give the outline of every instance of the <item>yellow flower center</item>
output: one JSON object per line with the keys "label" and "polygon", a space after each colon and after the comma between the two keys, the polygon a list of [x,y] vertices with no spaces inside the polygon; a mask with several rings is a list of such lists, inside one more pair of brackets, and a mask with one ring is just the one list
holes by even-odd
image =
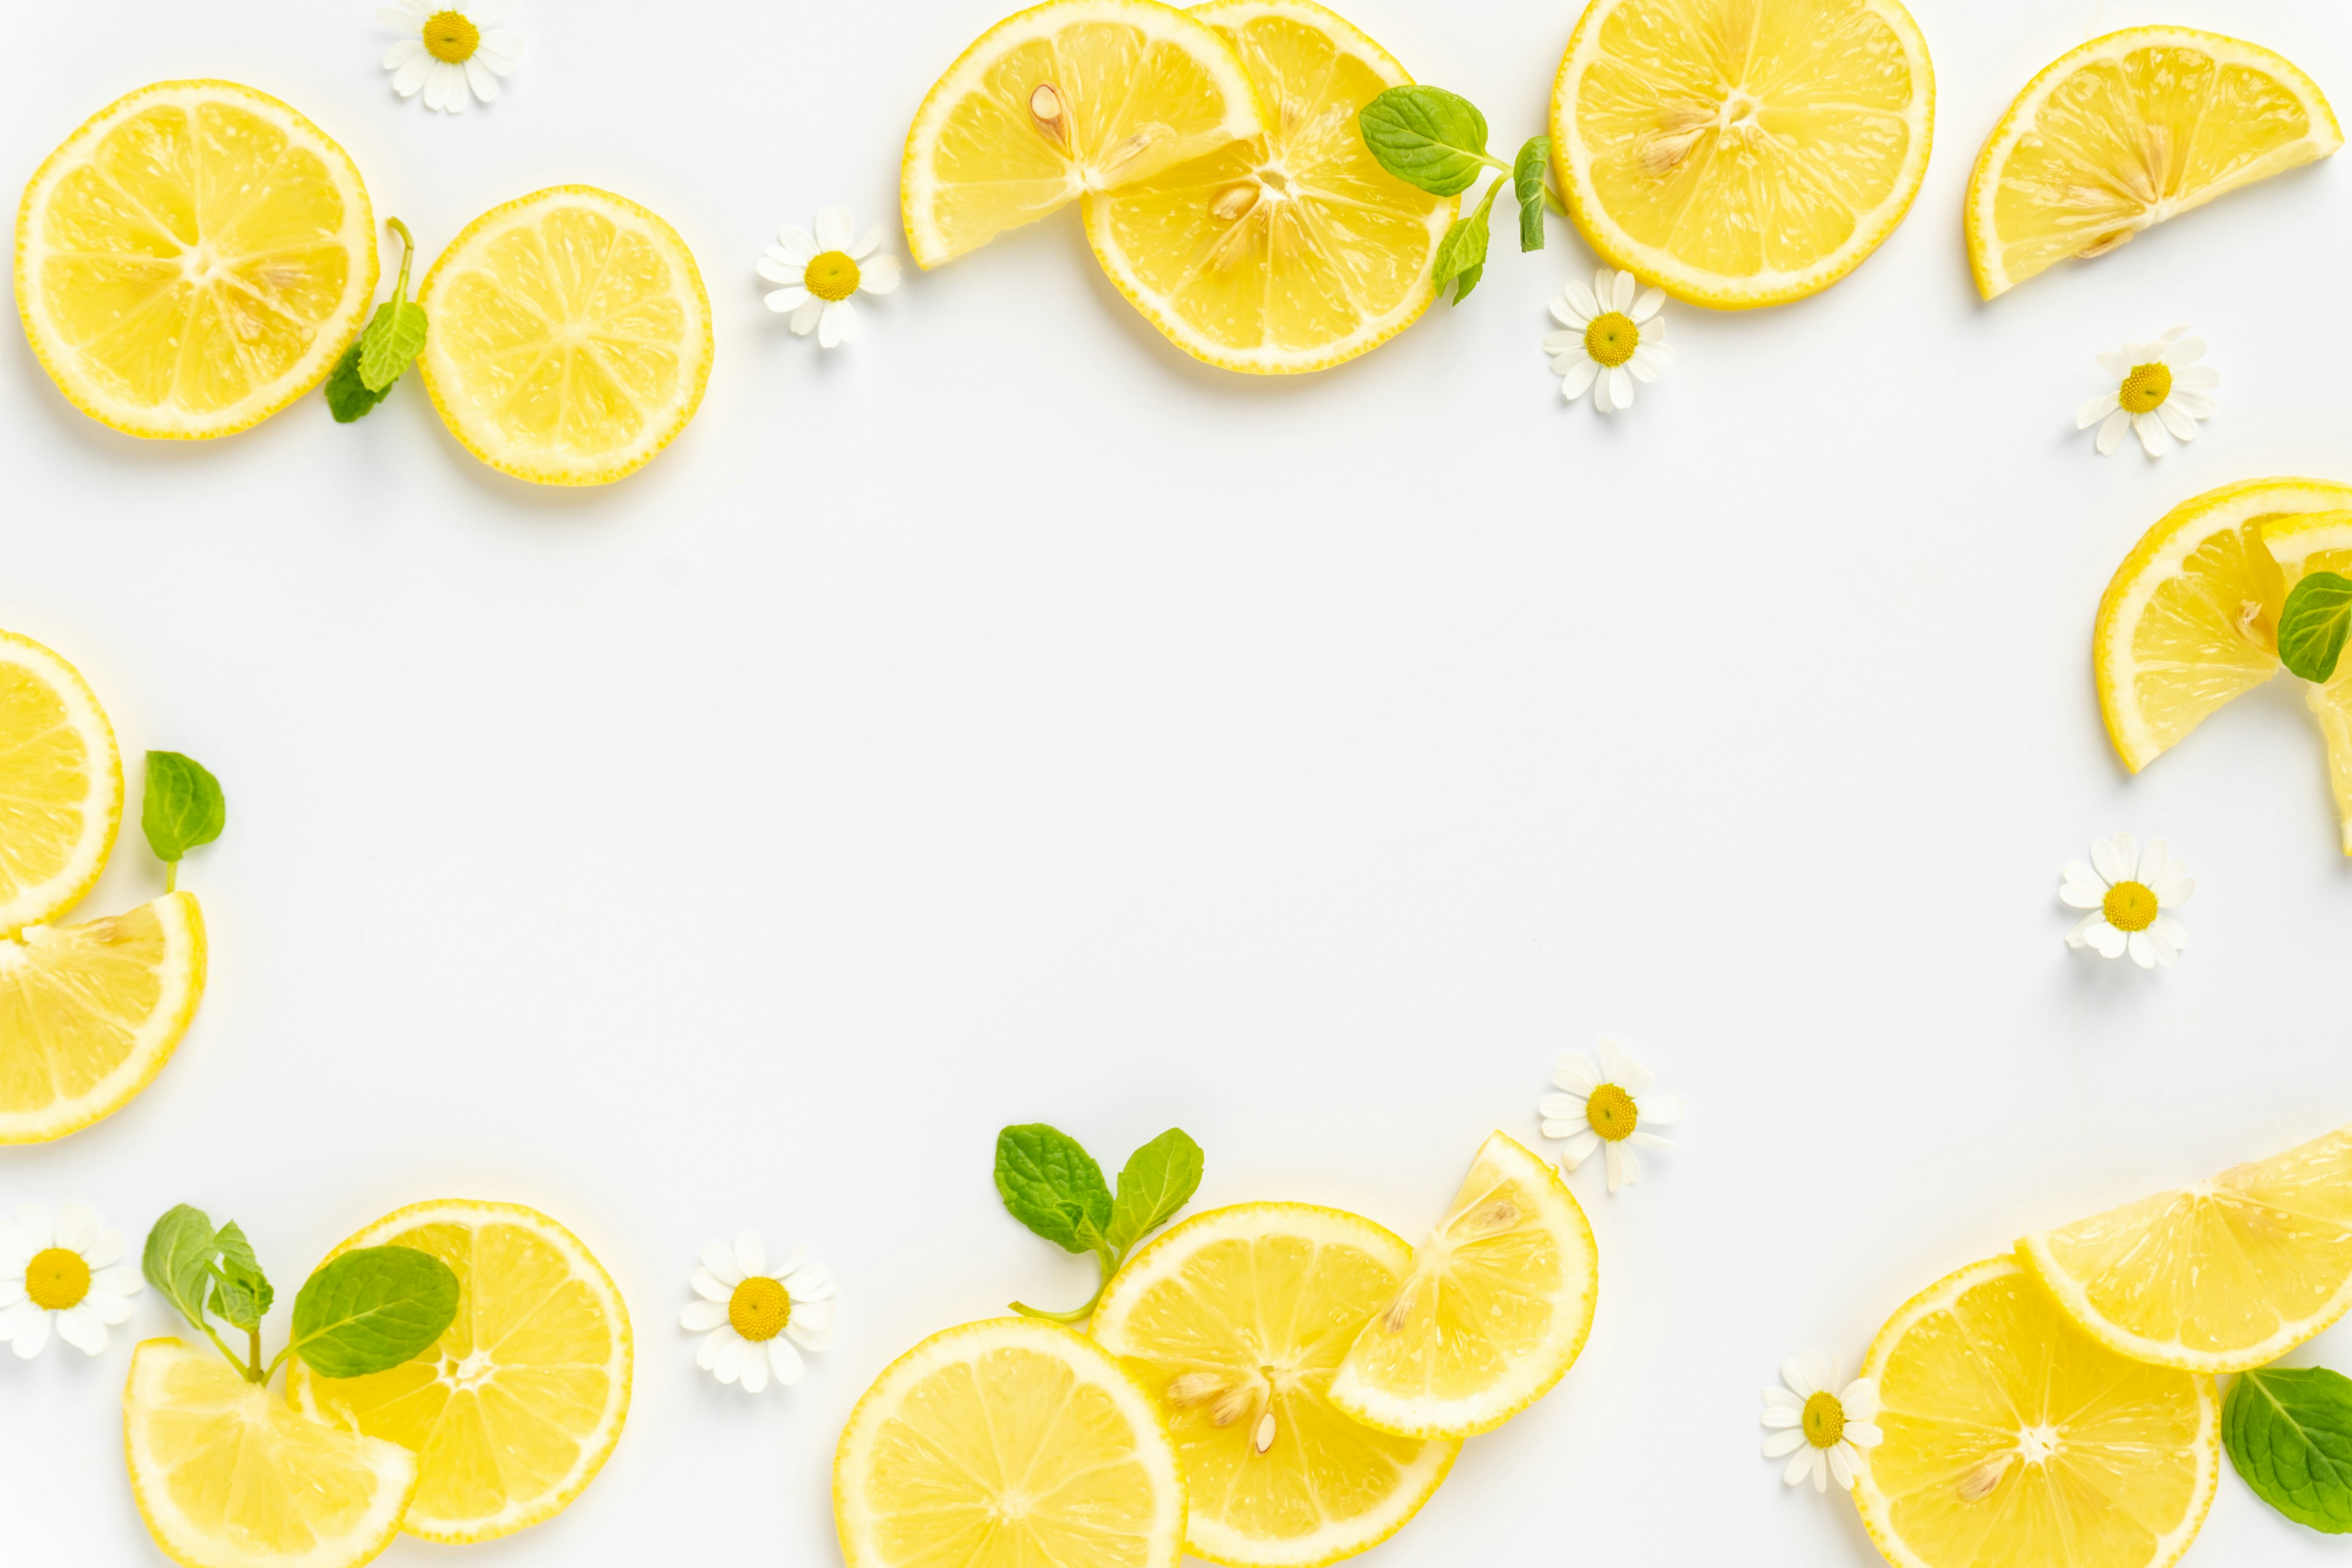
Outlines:
{"label": "yellow flower center", "polygon": [[1627,1138],[1634,1131],[1638,1123],[1638,1112],[1633,1098],[1620,1086],[1604,1082],[1587,1098],[1586,1113],[1591,1128],[1604,1140],[1615,1142]]}
{"label": "yellow flower center", "polygon": [[2140,931],[2152,925],[2158,914],[2158,900],[2151,889],[2137,881],[2120,881],[2109,887],[2103,901],[2103,913],[2109,923],[2118,930],[2129,932]]}
{"label": "yellow flower center", "polygon": [[2173,385],[2173,375],[2168,366],[2159,363],[2149,363],[2134,367],[2122,384],[2119,393],[2119,403],[2126,411],[2135,415],[2151,412],[2168,401]]}
{"label": "yellow flower center", "polygon": [[442,10],[432,15],[424,25],[422,39],[426,49],[435,58],[447,63],[461,64],[477,53],[480,40],[479,29],[469,18],[457,10]]}
{"label": "yellow flower center", "polygon": [[729,1304],[729,1320],[735,1331],[744,1339],[754,1342],[771,1341],[789,1323],[792,1301],[783,1285],[772,1278],[752,1277],[745,1279],[734,1290]]}
{"label": "yellow flower center", "polygon": [[1843,1438],[1846,1425],[1846,1415],[1838,1398],[1826,1390],[1810,1395],[1803,1407],[1801,1420],[1802,1430],[1808,1442],[1819,1448],[1832,1447]]}
{"label": "yellow flower center", "polygon": [[1586,329],[1585,344],[1589,357],[1604,366],[1612,368],[1623,364],[1633,356],[1640,341],[1639,328],[1630,316],[1619,311],[1610,311],[1596,317]]}
{"label": "yellow flower center", "polygon": [[88,1266],[79,1255],[65,1248],[50,1247],[34,1255],[26,1271],[25,1287],[33,1304],[47,1310],[63,1310],[79,1305],[88,1295],[91,1277]]}
{"label": "yellow flower center", "polygon": [[812,294],[824,300],[836,302],[846,299],[856,291],[861,279],[861,271],[854,258],[845,252],[835,250],[819,254],[809,262],[804,271],[804,285]]}

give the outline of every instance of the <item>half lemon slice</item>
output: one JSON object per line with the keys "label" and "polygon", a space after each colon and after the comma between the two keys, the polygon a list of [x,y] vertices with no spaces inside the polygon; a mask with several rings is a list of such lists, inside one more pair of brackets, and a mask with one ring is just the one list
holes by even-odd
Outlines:
{"label": "half lemon slice", "polygon": [[0,933],[53,919],[77,903],[99,878],[115,838],[123,801],[123,784],[116,737],[94,694],[70,663],[30,638],[0,630]]}
{"label": "half lemon slice", "polygon": [[[2289,592],[2305,575],[2320,570],[2352,578],[2352,510],[2273,518],[2263,529],[2263,544],[2280,567],[2284,589]],[[2327,681],[2308,685],[2307,703],[2319,722],[2326,751],[2331,784],[2338,810],[2342,847],[2352,856],[2352,658],[2340,658],[2335,675]]]}

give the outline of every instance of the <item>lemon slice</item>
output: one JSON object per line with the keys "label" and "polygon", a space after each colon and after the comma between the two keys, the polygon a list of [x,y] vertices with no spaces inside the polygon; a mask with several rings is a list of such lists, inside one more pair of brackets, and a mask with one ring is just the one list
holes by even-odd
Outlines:
{"label": "lemon slice", "polygon": [[698,408],[709,374],[713,343],[709,301],[692,254],[669,224],[634,202],[592,186],[568,185],[542,190],[492,209],[465,228],[433,264],[417,293],[432,324],[421,359],[426,388],[448,428],[471,453],[494,468],[537,484],[578,486],[608,483],[637,470],[675,438]]}
{"label": "lemon slice", "polygon": [[115,917],[67,926],[35,925],[0,938],[0,1144],[47,1142],[79,1130],[115,1111],[145,1088],[173,1055],[194,1016],[205,980],[206,942],[200,909],[194,897],[183,889]]}
{"label": "lemon slice", "polygon": [[375,1558],[394,1539],[417,1479],[415,1457],[397,1445],[342,1431],[305,1418],[244,1377],[212,1350],[159,1338],[136,1347],[124,1399],[125,1455],[135,1500],[159,1548],[186,1568],[354,1568]]}
{"label": "lemon slice", "polygon": [[1177,346],[1202,362],[1240,372],[1284,374],[1322,370],[1371,350],[1412,322],[1433,301],[1436,247],[1459,208],[1459,198],[1436,198],[1389,175],[1365,148],[1356,116],[1377,95],[1412,79],[1376,42],[1311,0],[1215,0],[1191,12],[1234,45],[1267,116],[1267,132],[1117,190],[1087,195],[1082,207],[1087,237],[1103,268],[1134,305]]}
{"label": "lemon slice", "polygon": [[834,1500],[841,1549],[849,1568],[1176,1568],[1183,1554],[1186,1490],[1174,1449],[1148,1395],[1107,1352],[1082,1335],[1049,1323],[1013,1318],[970,1324],[931,1336],[886,1369],[861,1398],[841,1436],[835,1463]]}
{"label": "lemon slice", "polygon": [[2228,192],[2332,153],[2342,143],[2342,132],[2319,88],[2294,65],[2268,49],[2224,36],[2174,26],[2143,26],[2108,34],[2067,53],[2041,72],[2014,100],[1987,140],[1968,188],[1965,226],[1972,268],[1982,296],[1989,300],[2067,258],[2102,255],[2144,230]]}
{"label": "lemon slice", "polygon": [[1459,1442],[1401,1437],[1360,1426],[1328,1401],[1329,1383],[1358,1331],[1393,1297],[1411,1268],[1412,1249],[1391,1232],[1352,1214],[1299,1204],[1254,1203],[1202,1213],[1172,1228],[1125,1265],[1108,1288],[1092,1318],[1092,1334],[1142,1378],[1166,1414],[1191,1498],[1187,1546],[1193,1554],[1232,1568],[1311,1568],[1366,1551],[1399,1530],[1439,1488],[1459,1449]]}
{"label": "lemon slice", "polygon": [[329,1258],[359,1247],[398,1245],[423,1250],[451,1266],[463,1288],[457,1317],[433,1352],[390,1371],[353,1379],[321,1379],[297,1360],[289,1373],[288,1394],[307,1415],[398,1444],[418,1454],[419,1483],[403,1525],[405,1532],[436,1542],[466,1544],[502,1537],[552,1518],[580,1495],[612,1453],[625,1420],[631,1388],[632,1339],[625,1308],[609,1276],[576,1237],[545,1215],[521,1205],[453,1200],[415,1205],[385,1216],[345,1241]]}
{"label": "lemon slice", "polygon": [[1925,176],[1933,131],[1934,79],[1927,42],[1899,0],[1594,0],[1575,28],[1556,79],[1551,114],[1552,144],[1570,214],[1591,246],[1611,262],[1687,301],[1727,310],[1781,303],[1819,292],[1857,267],[1901,223]]}
{"label": "lemon slice", "polygon": [[77,903],[102,871],[120,822],[124,786],[116,740],[98,700],[72,666],[47,647],[20,636],[0,630],[0,933],[54,918]]}
{"label": "lemon slice", "polygon": [[2019,1255],[2077,1323],[2109,1348],[2137,1360],[2214,1375],[2242,1371],[2271,1362],[2336,1323],[2352,1305],[2352,1129],[2344,1129],[2264,1161],[2238,1166],[2197,1185],[2155,1195],[2056,1230],[2033,1234],[2019,1242]]}
{"label": "lemon slice", "polygon": [[1597,1300],[1597,1253],[1587,1217],[1554,1166],[1498,1131],[1483,1144],[1447,1215],[1413,1255],[1412,1269],[1397,1293],[1357,1336],[1330,1387],[1333,1405],[1367,1425],[1407,1436],[1460,1437],[1493,1429],[1549,1391],[1577,1358],[1590,1332]]}
{"label": "lemon slice", "polygon": [[2210,1379],[2126,1359],[2082,1332],[2013,1258],[1994,1258],[1958,1271],[1906,1303],[1876,1336],[1863,1371],[1879,1385],[1881,1444],[1869,1449],[1854,1493],[1866,1529],[1890,1563],[1911,1568],[2169,1568],[2192,1543],[2216,1492],[2221,1450],[2218,1404]]}
{"label": "lemon slice", "polygon": [[38,170],[26,190],[16,226],[16,284],[18,307],[33,349],[66,396],[86,415],[135,437],[210,438],[249,427],[319,384],[360,330],[378,277],[373,212],[358,170],[338,144],[283,101],[229,81],[158,82],[119,100],[84,123]]}
{"label": "lemon slice", "polygon": [[[2279,566],[2286,591],[2308,573],[2324,570],[2352,578],[2352,510],[2273,518],[2263,529],[2263,546]],[[2342,658],[2331,680],[2308,686],[2307,700],[2323,731],[2345,854],[2352,855],[2352,658]]]}
{"label": "lemon slice", "polygon": [[911,126],[902,165],[902,206],[911,255],[929,269],[1056,210],[1087,192],[1115,189],[1261,132],[1260,110],[1243,64],[1222,37],[1206,24],[1158,0],[1052,0],[1000,22],[974,42],[929,90]]}

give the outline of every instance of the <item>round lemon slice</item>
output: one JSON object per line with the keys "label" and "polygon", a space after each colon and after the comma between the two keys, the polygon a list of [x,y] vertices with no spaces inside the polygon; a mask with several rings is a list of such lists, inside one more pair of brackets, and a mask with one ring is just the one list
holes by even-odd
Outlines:
{"label": "round lemon slice", "polygon": [[1291,1203],[1254,1203],[1212,1211],[1186,1219],[1129,1261],[1108,1286],[1092,1318],[1092,1334],[1142,1378],[1165,1412],[1192,1498],[1187,1546],[1193,1554],[1231,1568],[1314,1568],[1368,1550],[1401,1529],[1440,1486],[1459,1449],[1459,1442],[1401,1437],[1363,1426],[1330,1404],[1328,1385],[1357,1331],[1394,1296],[1412,1266],[1412,1249],[1391,1232],[1350,1213]]}
{"label": "round lemon slice", "polygon": [[1459,208],[1459,198],[1436,198],[1389,175],[1365,148],[1356,115],[1381,92],[1412,79],[1376,42],[1311,0],[1214,0],[1191,12],[1234,46],[1266,112],[1266,132],[1118,189],[1087,195],[1082,207],[1087,237],[1104,270],[1152,324],[1192,357],[1228,370],[1281,374],[1325,369],[1371,350],[1408,326],[1433,302],[1436,248]]}
{"label": "round lemon slice", "polygon": [[1184,1554],[1186,1493],[1175,1452],[1148,1394],[1109,1353],[1084,1336],[1052,1324],[1015,1318],[969,1324],[931,1336],[886,1369],[858,1402],[838,1442],[833,1498],[841,1548],[849,1568],[1176,1568]]}
{"label": "round lemon slice", "polygon": [[54,918],[76,904],[100,875],[117,833],[123,799],[123,784],[116,739],[98,700],[73,667],[48,648],[20,636],[0,630],[0,934]]}
{"label": "round lemon slice", "polygon": [[[2284,586],[2288,592],[2305,574],[2322,570],[2352,578],[2352,510],[2336,510],[2272,518],[2262,530],[2264,547],[2281,569]],[[2321,726],[2339,819],[2343,852],[2352,856],[2352,658],[2341,658],[2331,679],[2308,685],[2307,702]]]}
{"label": "round lemon slice", "polygon": [[2218,1404],[2210,1379],[2124,1358],[2082,1331],[2013,1258],[1994,1258],[1956,1272],[1905,1304],[1876,1336],[1863,1372],[1879,1384],[1881,1444],[1869,1449],[1854,1493],[1865,1527],[1889,1563],[1909,1568],[2169,1568],[2194,1541],[2216,1492],[2221,1447]]}
{"label": "round lemon slice", "polygon": [[329,1258],[355,1248],[397,1244],[425,1251],[450,1266],[463,1286],[457,1317],[434,1351],[390,1371],[352,1379],[320,1378],[297,1359],[289,1367],[287,1394],[309,1416],[398,1444],[417,1455],[419,1483],[402,1526],[407,1533],[444,1543],[470,1543],[500,1538],[554,1517],[580,1495],[614,1451],[626,1416],[631,1387],[632,1340],[626,1310],[608,1274],[575,1237],[547,1215],[521,1205],[453,1200],[420,1204],[388,1215],[342,1243]]}
{"label": "round lemon slice", "polygon": [[1262,132],[1260,110],[1248,77],[1230,45],[1209,25],[1158,0],[1051,0],[1002,21],[976,40],[929,90],[910,128],[902,166],[902,208],[911,254],[921,268],[934,268],[1064,206],[1086,193],[1118,188]]}
{"label": "round lemon slice", "polygon": [[210,438],[249,427],[319,384],[361,329],[378,276],[373,211],[358,170],[337,142],[281,100],[229,81],[161,81],[122,98],[89,120],[44,163],[26,188],[17,218],[16,271],[17,305],[34,351],[66,396],[88,416],[134,437]]}
{"label": "round lemon slice", "polygon": [[566,185],[541,191],[494,208],[467,226],[436,260],[417,292],[431,324],[421,357],[426,388],[451,433],[481,461],[532,483],[573,486],[609,483],[635,471],[675,439],[698,408],[709,374],[714,343],[709,301],[692,254],[669,224],[634,202],[592,186]]}
{"label": "round lemon slice", "polygon": [[2267,48],[2221,35],[2172,26],[2143,26],[2107,34],[2061,57],[2031,81],[1997,123],[1979,158],[1968,189],[1965,226],[1972,268],[1982,296],[1990,299],[2067,258],[2100,256],[2151,226],[2236,189],[2334,153],[2344,138],[2326,98],[2305,73]]}
{"label": "round lemon slice", "polygon": [[1572,218],[1601,256],[1685,301],[1728,310],[1783,303],[1819,292],[1859,266],[1903,220],[1924,178],[1933,133],[1934,79],[1926,40],[1900,0],[1594,0],[1575,28],[1556,79],[1551,115],[1552,146]]}
{"label": "round lemon slice", "polygon": [[348,1432],[305,1418],[244,1377],[214,1351],[161,1338],[142,1342],[134,1352],[123,1405],[126,1458],[134,1500],[160,1549],[184,1568],[355,1568],[374,1559],[394,1539],[418,1478],[415,1455],[395,1444]]}

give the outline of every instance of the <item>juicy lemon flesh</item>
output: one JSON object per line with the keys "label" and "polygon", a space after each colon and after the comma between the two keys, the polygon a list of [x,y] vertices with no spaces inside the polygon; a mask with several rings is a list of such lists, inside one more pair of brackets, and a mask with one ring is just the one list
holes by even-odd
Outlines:
{"label": "juicy lemon flesh", "polygon": [[2257,515],[2204,540],[2153,592],[2131,634],[2135,696],[2139,710],[2150,721],[2159,750],[2170,747],[2226,702],[2273,678],[2279,668],[2275,632],[2286,589],[2283,575],[2261,542],[2265,516]]}
{"label": "juicy lemon flesh", "polygon": [[[2324,570],[2352,578],[2352,510],[2337,510],[2273,521],[2264,531],[2265,542],[2274,559],[2279,559],[2289,587],[2307,574]],[[2342,848],[2352,856],[2352,656],[2339,658],[2336,670],[2328,681],[2310,684],[2306,699],[2320,726],[2326,747],[2333,793],[2338,809]]]}
{"label": "juicy lemon flesh", "polygon": [[2090,1338],[2011,1259],[1995,1259],[1959,1272],[1905,1309],[1879,1337],[1865,1369],[1880,1384],[1882,1444],[1871,1449],[1857,1499],[1871,1533],[1892,1562],[1914,1568],[2162,1568],[2188,1548],[2210,1502],[2218,1464],[2218,1423],[2210,1383],[2185,1372],[2130,1361]]}
{"label": "juicy lemon flesh", "polygon": [[101,870],[119,820],[121,798],[119,756],[110,725],[77,674],[46,647],[0,632],[0,932],[52,918],[77,900]]}

